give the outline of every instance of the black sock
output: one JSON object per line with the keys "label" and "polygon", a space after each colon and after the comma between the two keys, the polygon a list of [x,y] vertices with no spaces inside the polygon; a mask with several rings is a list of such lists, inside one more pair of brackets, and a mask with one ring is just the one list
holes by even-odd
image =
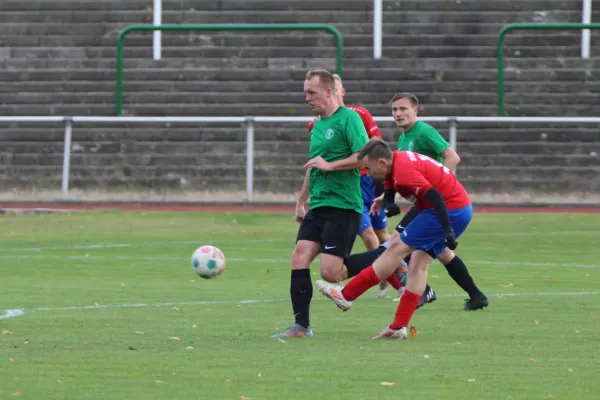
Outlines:
{"label": "black sock", "polygon": [[353,254],[345,259],[345,264],[348,271],[348,277],[350,278],[356,275],[374,263],[374,262],[386,249],[380,246],[379,248],[362,253]]}
{"label": "black sock", "polygon": [[448,273],[452,278],[471,298],[475,298],[484,294],[478,289],[468,271],[466,266],[462,260],[456,255],[445,267]]}
{"label": "black sock", "polygon": [[292,270],[291,277],[290,293],[294,315],[295,315],[295,323],[300,325],[305,328],[309,327],[310,324],[309,319],[309,314],[310,304],[313,293],[313,288],[310,273],[310,269]]}

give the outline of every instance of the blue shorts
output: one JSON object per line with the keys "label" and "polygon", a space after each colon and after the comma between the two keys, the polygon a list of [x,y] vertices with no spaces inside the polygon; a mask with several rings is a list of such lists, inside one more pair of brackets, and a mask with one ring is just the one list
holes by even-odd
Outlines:
{"label": "blue shorts", "polygon": [[[444,230],[434,210],[432,209],[427,209],[420,212],[416,218],[411,221],[402,233],[400,237],[403,242],[412,248],[425,251],[436,258],[443,252],[446,247]],[[472,218],[473,213],[471,205],[457,209],[448,211],[452,227],[457,238],[464,232]]]}
{"label": "blue shorts", "polygon": [[360,179],[361,190],[363,199],[363,212],[360,225],[358,232],[359,236],[367,229],[372,227],[375,230],[381,230],[387,228],[387,218],[383,211],[378,215],[370,216],[369,213],[371,206],[375,197],[375,182],[373,178],[367,175],[362,175]]}

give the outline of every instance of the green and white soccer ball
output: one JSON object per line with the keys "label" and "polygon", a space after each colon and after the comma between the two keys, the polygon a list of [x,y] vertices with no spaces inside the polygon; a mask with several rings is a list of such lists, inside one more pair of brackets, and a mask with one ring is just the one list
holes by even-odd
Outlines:
{"label": "green and white soccer ball", "polygon": [[191,262],[194,272],[200,277],[206,279],[211,279],[217,277],[224,271],[225,263],[225,258],[221,250],[213,246],[208,245],[204,245],[195,250],[191,258]]}

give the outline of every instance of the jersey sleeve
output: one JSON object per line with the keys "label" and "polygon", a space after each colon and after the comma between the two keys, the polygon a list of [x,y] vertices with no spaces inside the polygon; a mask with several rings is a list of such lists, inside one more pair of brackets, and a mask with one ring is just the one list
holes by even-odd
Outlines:
{"label": "jersey sleeve", "polygon": [[403,187],[409,189],[418,199],[423,199],[425,195],[432,187],[432,186],[422,173],[416,168],[417,161],[413,161],[404,159],[395,161],[394,166],[394,182],[397,187]]}
{"label": "jersey sleeve", "polygon": [[435,154],[439,155],[449,147],[449,143],[440,135],[438,131],[432,128],[422,134],[423,147],[431,150]]}
{"label": "jersey sleeve", "polygon": [[346,123],[346,136],[352,153],[359,152],[362,148],[368,141],[368,136],[367,134],[361,118],[355,111],[351,111],[348,116]]}
{"label": "jersey sleeve", "polygon": [[375,137],[382,138],[381,132],[378,127],[371,114],[365,109],[364,112],[360,113],[360,116],[367,133],[368,137],[371,138]]}

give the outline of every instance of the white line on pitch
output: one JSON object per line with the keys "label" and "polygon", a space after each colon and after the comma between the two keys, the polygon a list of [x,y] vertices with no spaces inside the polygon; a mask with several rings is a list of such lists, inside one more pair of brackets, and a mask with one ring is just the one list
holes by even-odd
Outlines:
{"label": "white line on pitch", "polygon": [[[221,239],[217,240],[211,239],[204,240],[200,239],[192,241],[169,241],[149,243],[104,243],[84,245],[70,245],[50,247],[8,248],[0,248],[0,253],[25,252],[65,250],[103,249],[118,248],[125,248],[144,247],[174,245],[194,245],[199,246],[203,244],[217,245],[222,244],[244,244],[267,243],[289,243],[292,247],[294,242],[293,237],[289,240],[277,239]],[[464,237],[475,236],[523,236],[570,235],[591,235],[595,233],[591,231],[547,231],[525,232],[484,232],[466,233]]]}
{"label": "white line on pitch", "polygon": [[[92,255],[61,255],[57,254],[51,255],[0,255],[0,259],[15,259],[58,260],[64,259],[73,260],[105,260],[128,261],[166,261],[185,262],[190,260],[187,257],[157,256],[114,256]],[[550,267],[578,268],[591,269],[599,269],[600,265],[586,264],[553,263],[533,262],[495,261],[479,261],[469,260],[467,264],[502,266],[507,266]],[[239,258],[234,257],[226,259],[227,261],[240,262],[275,263],[286,263],[290,260],[286,258]]]}
{"label": "white line on pitch", "polygon": [[[0,315],[0,319],[5,319],[17,317],[22,315],[26,312],[35,311],[67,311],[82,310],[105,309],[130,308],[161,307],[191,305],[206,305],[239,304],[239,305],[248,304],[282,302],[287,300],[281,298],[277,299],[232,300],[214,301],[175,302],[159,303],[141,303],[121,304],[99,305],[76,306],[56,307],[40,307],[29,309],[24,309],[6,310],[4,315]],[[600,295],[600,292],[588,291],[586,292],[535,292],[513,293],[498,293],[488,294],[489,297],[510,297],[533,296],[583,296]],[[438,294],[439,298],[448,297],[463,297],[466,295],[453,293],[454,294]],[[316,298],[312,300],[328,300],[324,298]]]}

